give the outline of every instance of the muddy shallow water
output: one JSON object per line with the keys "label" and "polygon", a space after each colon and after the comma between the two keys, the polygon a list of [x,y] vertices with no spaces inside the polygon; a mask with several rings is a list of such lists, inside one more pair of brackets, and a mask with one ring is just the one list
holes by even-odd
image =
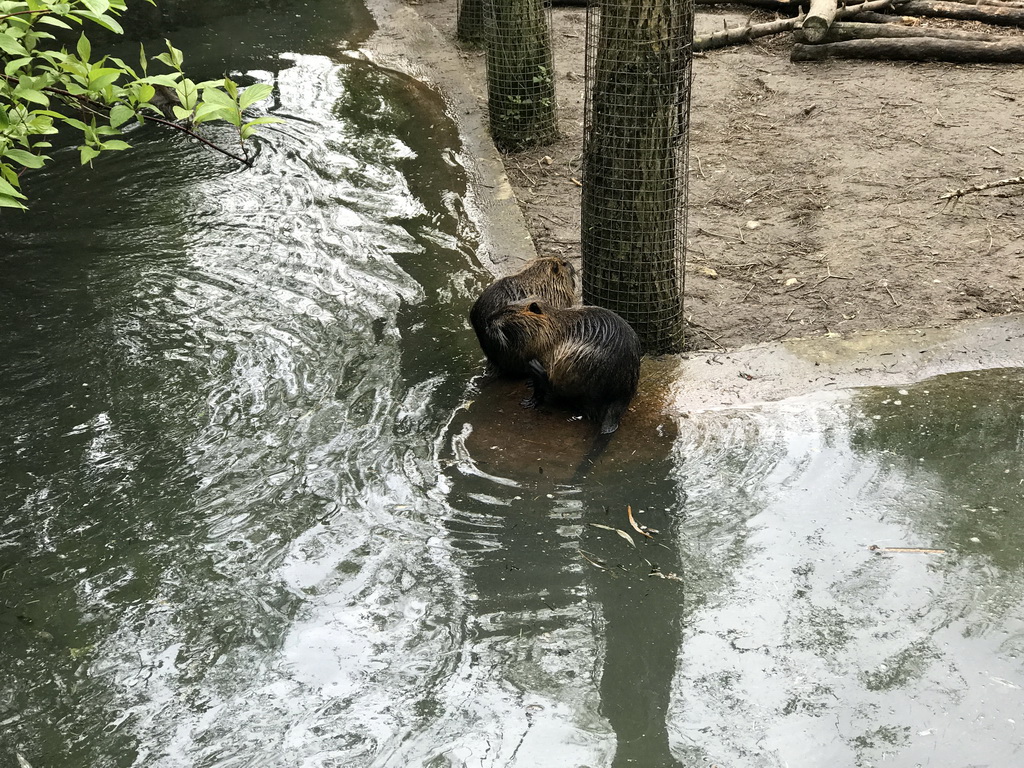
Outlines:
{"label": "muddy shallow water", "polygon": [[[264,138],[258,167],[243,173],[199,148],[160,134],[136,134],[132,152],[89,169],[67,166],[32,181],[33,211],[4,217],[0,399],[0,766],[761,766],[1014,764],[1021,707],[1021,372],[1013,369],[945,376],[904,387],[813,393],[766,405],[695,409],[682,415],[664,403],[673,381],[661,361],[646,361],[641,395],[616,437],[590,468],[588,426],[562,413],[521,411],[522,384],[486,381],[466,314],[474,296],[490,278],[477,256],[475,209],[467,208],[467,175],[444,101],[414,81],[344,53],[363,38],[339,16],[337,52],[304,49],[301,36],[206,63],[275,82],[287,124]],[[213,51],[226,31],[266,27],[265,11],[185,34],[192,51]]]}

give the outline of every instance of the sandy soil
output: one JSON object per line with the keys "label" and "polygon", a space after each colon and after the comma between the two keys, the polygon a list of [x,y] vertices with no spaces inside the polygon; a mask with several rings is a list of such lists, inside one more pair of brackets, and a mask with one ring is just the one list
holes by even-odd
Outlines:
{"label": "sandy soil", "polygon": [[[864,62],[790,63],[788,34],[695,57],[690,143],[689,226],[685,299],[690,348],[732,347],[755,342],[868,330],[939,326],[961,319],[1018,312],[1024,309],[1023,187],[1008,187],[967,197],[955,206],[938,204],[938,196],[954,188],[1021,174],[1024,157],[1020,128],[1024,114],[1024,69],[1011,65],[965,65]],[[505,165],[539,252],[578,258],[585,12],[577,8],[555,8],[552,17],[562,138],[555,144],[505,157]],[[697,15],[697,33],[770,17],[736,7]],[[418,4],[417,11],[453,40],[456,0]],[[485,59],[478,51],[460,51],[482,73]]]}

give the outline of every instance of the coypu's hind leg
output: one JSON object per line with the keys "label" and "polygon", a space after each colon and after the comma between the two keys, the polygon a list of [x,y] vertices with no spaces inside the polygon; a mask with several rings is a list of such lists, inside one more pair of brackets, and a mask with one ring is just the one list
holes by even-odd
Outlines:
{"label": "coypu's hind leg", "polygon": [[521,404],[525,407],[532,408],[540,406],[544,401],[550,389],[550,385],[547,373],[540,361],[536,359],[531,359],[527,365],[530,385],[532,389],[532,396],[523,400]]}
{"label": "coypu's hind leg", "polygon": [[618,400],[608,404],[600,415],[600,435],[607,435],[613,433],[618,429],[621,418],[627,407],[628,403],[627,401]]}

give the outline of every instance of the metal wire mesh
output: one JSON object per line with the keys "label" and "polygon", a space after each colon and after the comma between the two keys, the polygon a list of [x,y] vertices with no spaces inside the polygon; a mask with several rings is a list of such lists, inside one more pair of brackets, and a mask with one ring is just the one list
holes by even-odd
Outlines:
{"label": "metal wire mesh", "polygon": [[485,38],[484,0],[459,0],[457,11],[456,35],[461,42],[476,45],[484,45]]}
{"label": "metal wire mesh", "polygon": [[487,47],[488,106],[490,130],[496,146],[503,151],[515,151],[531,146],[548,143],[558,137],[550,29],[550,6],[543,0],[483,0]]}
{"label": "metal wire mesh", "polygon": [[601,0],[587,8],[586,87],[581,243],[584,301],[617,311],[635,328],[647,353],[680,352],[684,334],[683,298],[685,255],[690,91],[692,67],[693,0]]}

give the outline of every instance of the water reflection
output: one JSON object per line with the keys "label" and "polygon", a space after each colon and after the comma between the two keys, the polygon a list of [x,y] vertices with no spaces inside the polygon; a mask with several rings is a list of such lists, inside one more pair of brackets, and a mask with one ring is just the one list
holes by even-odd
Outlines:
{"label": "water reflection", "polygon": [[[1020,515],[1019,491],[1009,491],[1019,459],[1016,437],[1020,422],[1019,373],[989,373],[939,378],[904,390],[870,390],[734,412],[703,413],[691,426],[687,455],[690,511],[719,509],[714,536],[720,546],[708,547],[690,516],[680,536],[706,552],[688,571],[698,585],[707,572],[703,606],[687,616],[670,720],[676,753],[704,754],[719,763],[739,766],[921,764],[940,754],[943,765],[972,765],[980,754],[997,764],[1011,764],[1021,745],[1013,731],[1021,702],[1019,652],[1021,632],[1019,555],[1012,540],[982,542],[978,516],[979,498],[999,498],[997,517]],[[755,454],[763,465],[754,475],[729,471]],[[754,442],[729,440],[730,426],[740,421]],[[729,462],[705,462],[693,454],[704,445]]]}

